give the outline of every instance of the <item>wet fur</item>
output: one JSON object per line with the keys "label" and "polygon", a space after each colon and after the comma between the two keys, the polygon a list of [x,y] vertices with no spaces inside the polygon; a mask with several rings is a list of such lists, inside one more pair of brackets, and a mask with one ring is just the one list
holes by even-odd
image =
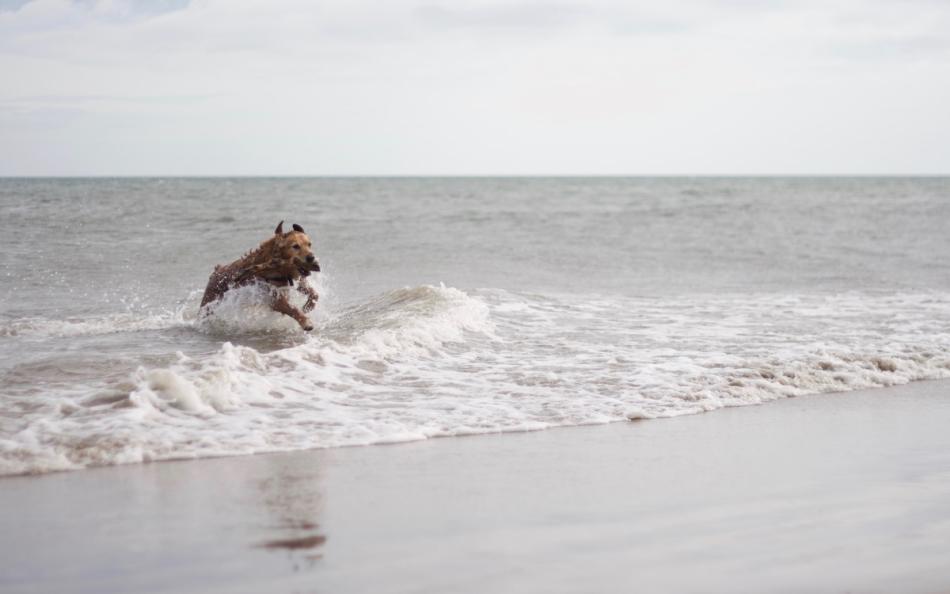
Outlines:
{"label": "wet fur", "polygon": [[[301,227],[295,224],[292,231],[283,233],[282,221],[277,227],[273,236],[261,243],[258,248],[249,252],[239,259],[229,264],[216,266],[210,277],[201,303],[202,307],[219,299],[230,289],[257,283],[270,285],[269,304],[273,310],[295,319],[303,329],[308,331],[314,328],[305,314],[314,308],[319,296],[303,279],[312,272],[320,270],[318,261],[313,256],[311,240]],[[278,289],[296,285],[298,291],[308,297],[302,312],[290,303],[285,291]]]}

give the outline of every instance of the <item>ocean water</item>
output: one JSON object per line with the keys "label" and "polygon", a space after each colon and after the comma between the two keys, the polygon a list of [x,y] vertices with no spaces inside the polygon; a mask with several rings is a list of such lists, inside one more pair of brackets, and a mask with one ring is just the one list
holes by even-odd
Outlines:
{"label": "ocean water", "polygon": [[[837,392],[950,376],[950,178],[342,178],[204,179],[0,179],[0,474],[31,473],[121,463],[395,442],[436,437],[668,417],[821,392]],[[214,265],[229,262],[267,238],[281,218],[310,232],[324,271],[310,278],[321,295],[311,334],[262,306],[254,287],[230,293],[208,318],[198,318],[200,294]]]}

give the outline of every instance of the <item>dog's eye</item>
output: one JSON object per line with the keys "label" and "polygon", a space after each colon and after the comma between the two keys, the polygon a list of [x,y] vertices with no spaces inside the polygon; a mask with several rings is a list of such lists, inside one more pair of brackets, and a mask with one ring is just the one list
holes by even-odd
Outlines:
{"label": "dog's eye", "polygon": [[299,244],[295,244],[292,246],[294,250],[299,250],[300,248]]}

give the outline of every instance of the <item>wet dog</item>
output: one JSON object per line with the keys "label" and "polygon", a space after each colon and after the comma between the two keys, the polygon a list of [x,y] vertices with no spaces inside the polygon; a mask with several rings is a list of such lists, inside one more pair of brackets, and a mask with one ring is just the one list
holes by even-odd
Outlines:
{"label": "wet dog", "polygon": [[[306,332],[314,329],[306,314],[314,308],[319,295],[303,280],[313,272],[321,271],[319,264],[313,253],[311,240],[302,227],[294,223],[291,231],[284,233],[282,220],[271,238],[262,242],[258,248],[249,252],[239,259],[229,264],[216,266],[210,277],[201,303],[202,307],[219,299],[230,289],[257,283],[269,286],[268,298],[270,306],[273,310],[293,318]],[[308,298],[302,312],[291,304],[285,291],[278,289],[293,286]]]}

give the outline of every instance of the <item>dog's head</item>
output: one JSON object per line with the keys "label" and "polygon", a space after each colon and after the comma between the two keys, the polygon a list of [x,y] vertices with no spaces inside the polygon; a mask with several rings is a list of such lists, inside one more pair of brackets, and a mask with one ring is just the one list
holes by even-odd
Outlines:
{"label": "dog's head", "polygon": [[[282,220],[275,230],[275,251],[278,257],[287,264],[290,273],[294,276],[308,276],[313,272],[320,272],[320,264],[313,253],[311,239],[300,225],[294,224],[291,231],[284,233]],[[294,270],[298,274],[293,274]]]}

